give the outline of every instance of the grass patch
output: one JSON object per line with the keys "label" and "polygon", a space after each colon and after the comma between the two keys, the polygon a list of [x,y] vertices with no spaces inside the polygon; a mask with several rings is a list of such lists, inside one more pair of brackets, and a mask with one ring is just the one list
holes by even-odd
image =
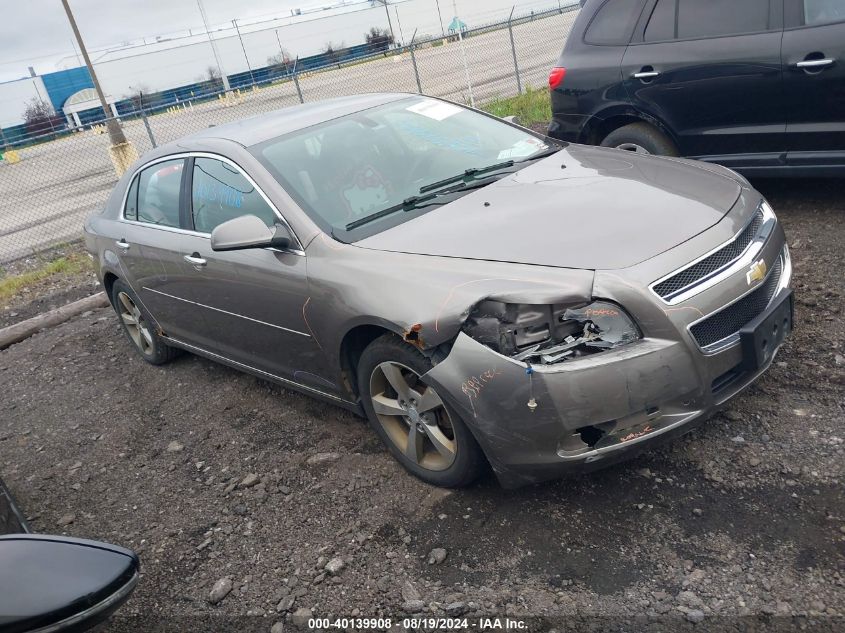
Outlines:
{"label": "grass patch", "polygon": [[0,304],[8,302],[23,289],[58,275],[72,275],[90,271],[91,267],[90,259],[84,254],[73,253],[66,256],[60,257],[51,261],[45,262],[36,268],[16,275],[11,275],[0,278]]}
{"label": "grass patch", "polygon": [[528,86],[523,94],[513,97],[493,100],[480,108],[498,117],[516,116],[520,124],[527,127],[535,124],[548,122],[551,118],[550,92],[546,89],[533,89]]}

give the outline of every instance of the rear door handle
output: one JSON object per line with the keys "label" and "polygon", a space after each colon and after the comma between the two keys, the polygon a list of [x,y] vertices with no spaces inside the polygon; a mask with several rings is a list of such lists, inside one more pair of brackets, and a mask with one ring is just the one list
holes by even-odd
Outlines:
{"label": "rear door handle", "polygon": [[192,254],[184,256],[184,260],[190,264],[196,267],[203,267],[207,265],[207,260],[203,258],[196,252]]}
{"label": "rear door handle", "polygon": [[131,245],[127,242],[126,242],[124,238],[122,238],[118,241],[116,241],[116,245],[120,248],[125,251],[129,249]]}
{"label": "rear door handle", "polygon": [[795,65],[799,68],[820,68],[828,66],[833,64],[835,60],[829,58],[820,59],[806,60],[799,62]]}
{"label": "rear door handle", "polygon": [[634,73],[632,77],[639,79],[647,79],[656,77],[661,74],[657,71],[639,71],[641,72]]}

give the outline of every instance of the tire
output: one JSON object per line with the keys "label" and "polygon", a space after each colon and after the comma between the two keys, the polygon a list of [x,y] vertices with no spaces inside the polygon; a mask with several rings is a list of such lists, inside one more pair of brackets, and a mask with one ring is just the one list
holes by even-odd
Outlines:
{"label": "tire", "polygon": [[153,365],[161,365],[169,362],[178,355],[180,351],[165,344],[163,339],[156,332],[153,320],[140,302],[132,289],[123,281],[119,279],[113,283],[111,302],[117,314],[123,330],[133,347],[145,361]]}
{"label": "tire", "polygon": [[[358,382],[361,399],[370,423],[396,460],[409,472],[425,482],[438,486],[450,488],[464,487],[475,481],[483,471],[486,463],[483,454],[474,437],[455,410],[441,400],[433,387],[425,385],[419,378],[432,368],[430,361],[417,350],[394,335],[389,334],[376,339],[364,350],[357,367]],[[404,396],[393,385],[404,380]]]}
{"label": "tire", "polygon": [[670,138],[649,123],[639,122],[624,126],[613,131],[602,140],[601,145],[605,147],[612,147],[643,154],[650,154],[668,156],[679,156],[677,148]]}

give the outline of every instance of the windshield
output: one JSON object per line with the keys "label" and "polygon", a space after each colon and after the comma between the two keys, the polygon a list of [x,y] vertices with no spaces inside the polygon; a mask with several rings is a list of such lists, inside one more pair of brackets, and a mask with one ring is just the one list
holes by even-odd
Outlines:
{"label": "windshield", "polygon": [[[425,212],[448,199],[434,200],[428,205],[408,205],[408,201],[442,182],[459,183],[466,171],[492,167],[504,169],[533,156],[547,153],[550,147],[542,138],[488,116],[445,102],[424,97],[411,97],[331,120],[254,146],[251,150],[316,222],[329,232],[356,240]],[[495,169],[487,173],[495,177]]]}

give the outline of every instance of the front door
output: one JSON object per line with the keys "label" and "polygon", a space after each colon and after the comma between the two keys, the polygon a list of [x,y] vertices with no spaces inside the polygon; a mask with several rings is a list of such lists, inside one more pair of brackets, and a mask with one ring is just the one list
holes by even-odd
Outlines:
{"label": "front door", "polygon": [[305,305],[308,300],[308,284],[305,255],[300,251],[263,248],[218,253],[211,249],[210,234],[218,224],[245,214],[255,215],[271,227],[281,219],[263,194],[239,168],[224,160],[196,157],[193,162],[191,190],[193,233],[184,236],[182,247],[183,262],[193,273],[189,299],[199,306],[203,322],[194,337],[202,347],[237,363],[325,392],[334,393],[338,391],[327,370],[319,344],[313,337],[305,318]]}
{"label": "front door", "polygon": [[787,28],[784,32],[782,54],[785,76],[785,96],[787,104],[787,159],[790,165],[845,165],[845,3],[841,0],[787,0],[786,9]]}
{"label": "front door", "polygon": [[682,156],[703,157],[733,166],[760,164],[761,159],[774,163],[782,160],[785,149],[785,114],[783,105],[780,51],[782,20],[779,10],[780,0],[757,0],[658,0],[644,12],[644,18],[622,60],[622,78],[633,106],[642,113],[663,122],[675,135]]}

